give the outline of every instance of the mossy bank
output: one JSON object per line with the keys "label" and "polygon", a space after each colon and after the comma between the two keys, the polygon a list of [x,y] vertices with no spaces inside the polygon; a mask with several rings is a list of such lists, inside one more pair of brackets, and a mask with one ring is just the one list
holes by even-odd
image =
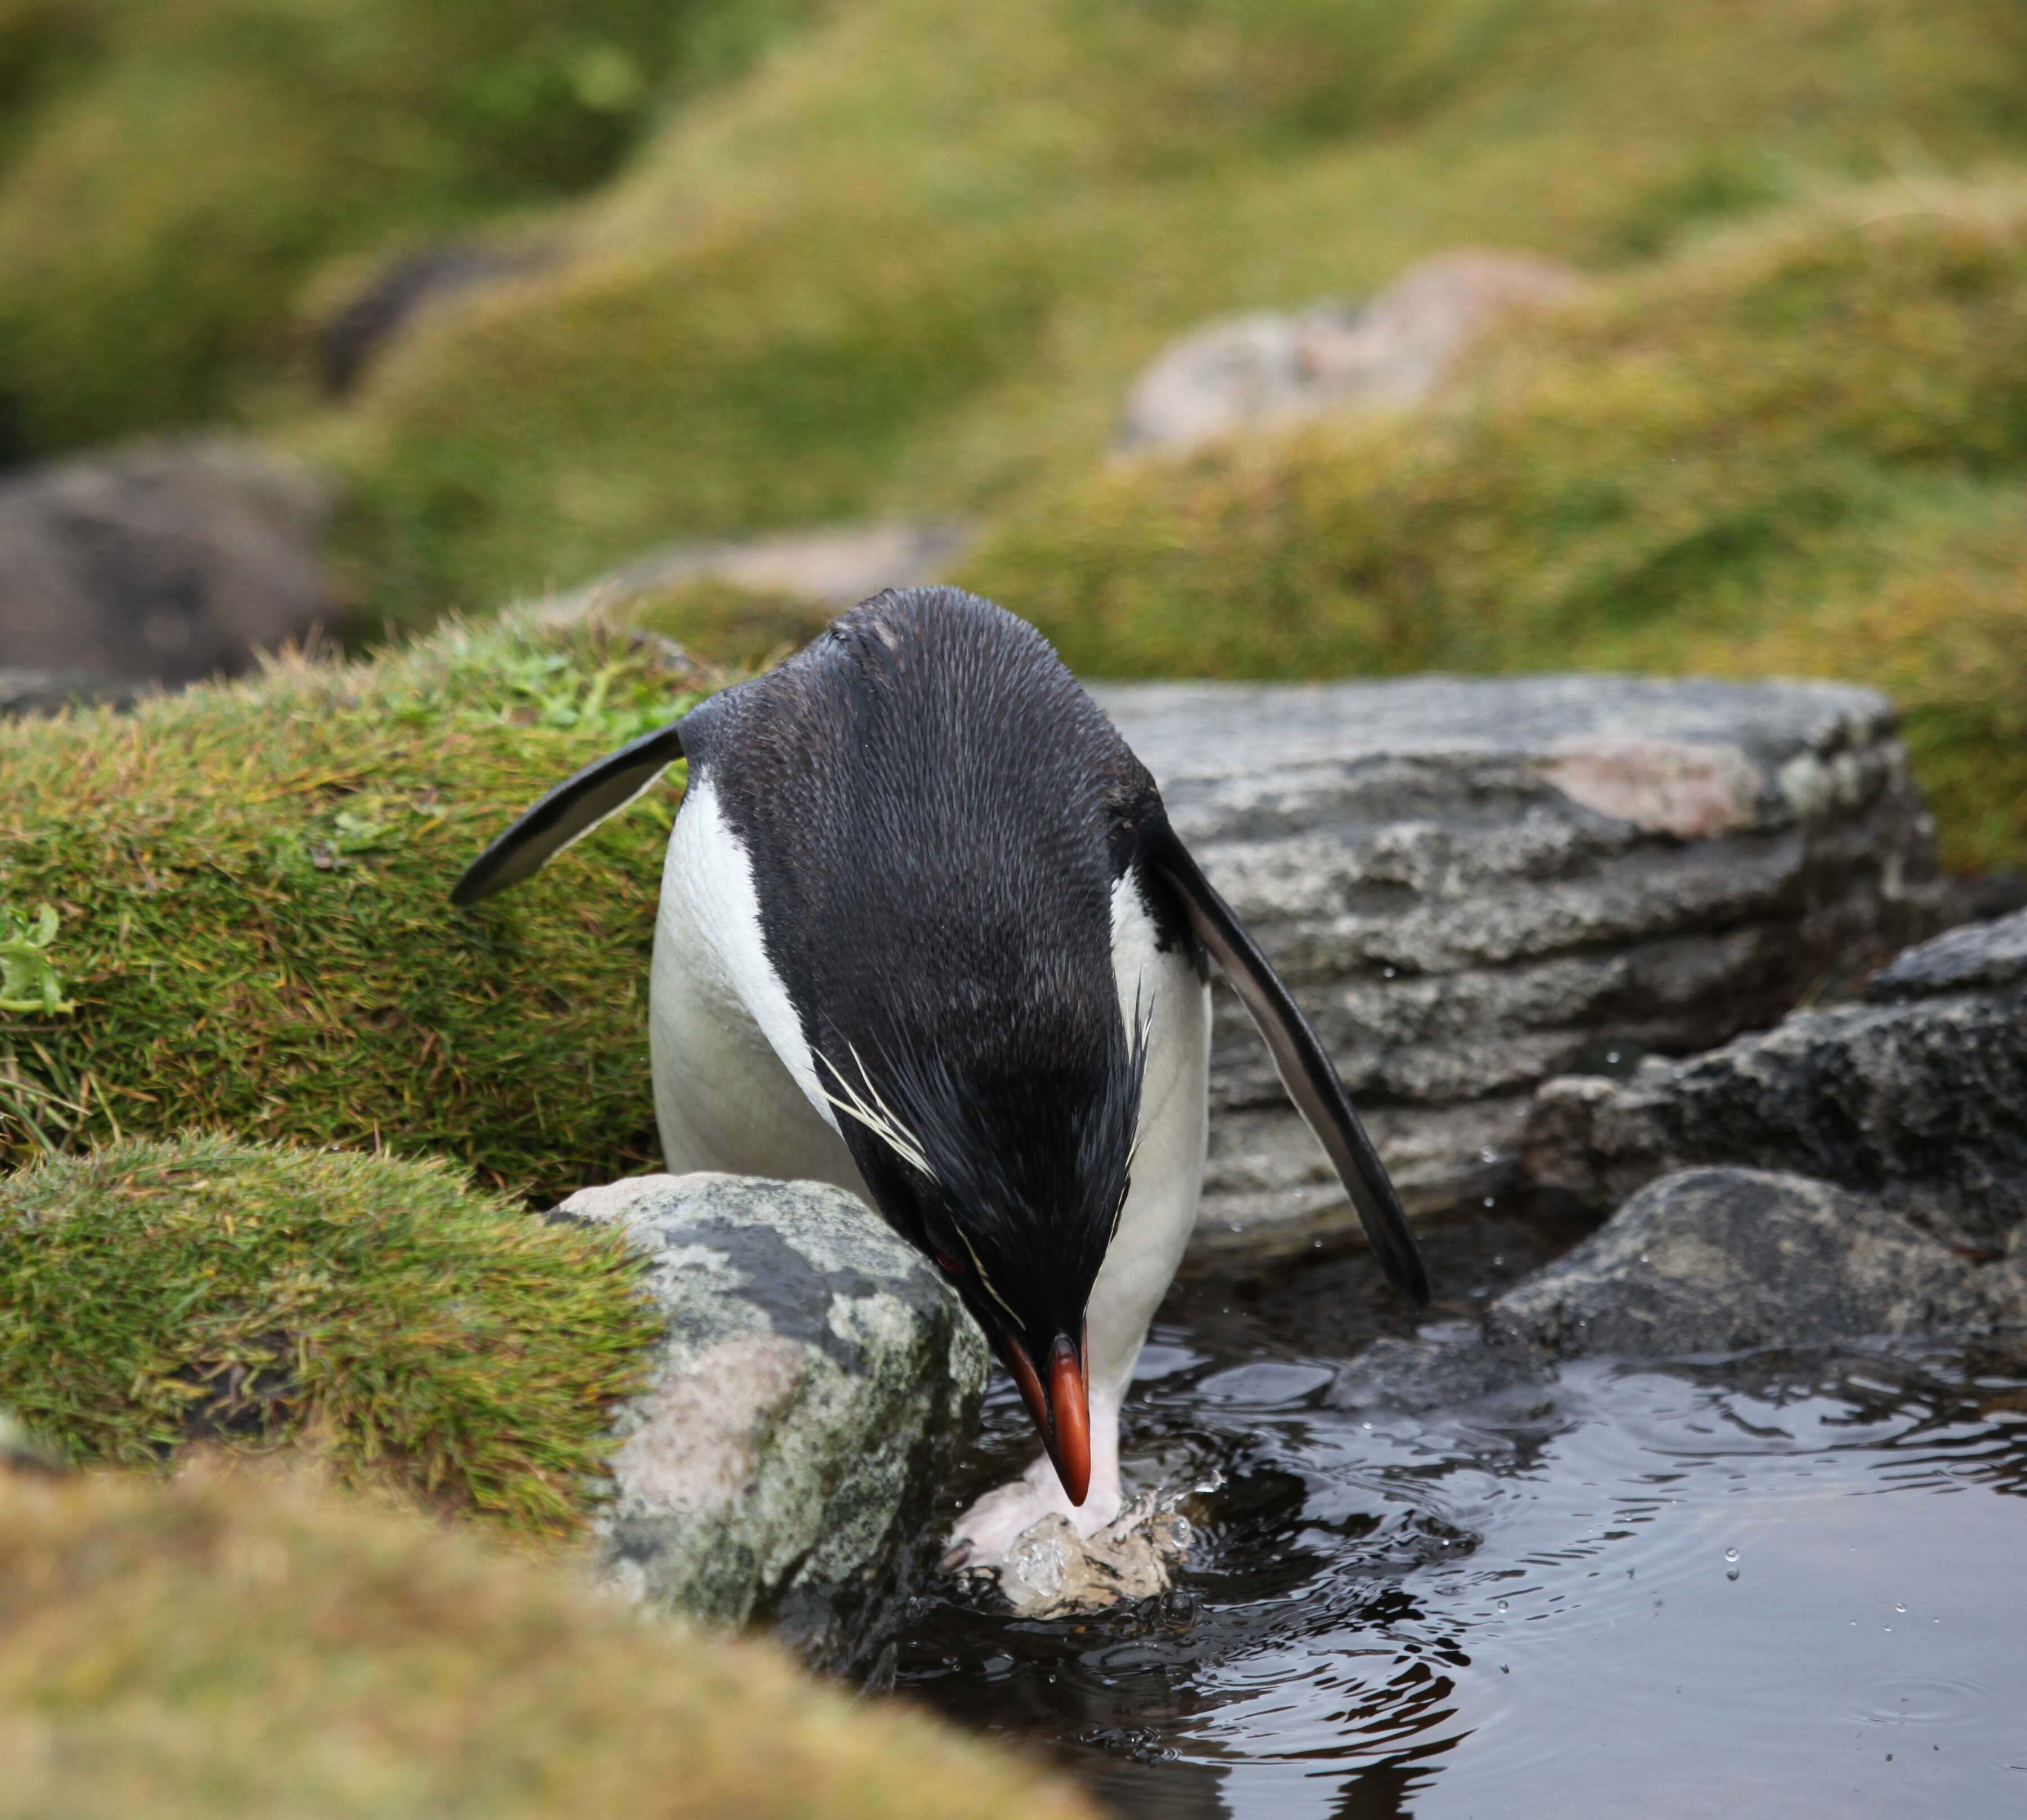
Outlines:
{"label": "mossy bank", "polygon": [[0,1816],[227,1820],[315,1814],[397,1820],[540,1820],[604,1814],[689,1820],[1095,1820],[1094,1811],[1052,1777],[900,1707],[858,1702],[807,1679],[765,1645],[642,1624],[557,1566],[504,1558],[471,1538],[269,1472],[201,1471],[164,1487],[129,1475],[15,1473],[0,1468]]}
{"label": "mossy bank", "polygon": [[441,633],[425,644],[367,665],[284,663],[257,679],[150,700],[130,714],[98,711],[0,725],[0,905],[24,924],[48,905],[59,921],[41,955],[72,1009],[0,1016],[0,1168],[50,1149],[201,1127],[251,1139],[373,1147],[452,1158],[508,1191],[556,1192],[655,1162],[645,1029],[646,981],[661,856],[678,793],[668,784],[522,889],[474,915],[452,910],[447,893],[465,864],[511,817],[581,764],[680,711],[709,681],[670,657],[663,642],[597,633],[538,634],[511,626]]}
{"label": "mossy bank", "polygon": [[393,347],[345,412],[293,434],[353,475],[357,504],[345,537],[351,583],[376,609],[414,620],[581,580],[655,542],[877,513],[988,514],[1099,459],[1133,374],[1171,338],[1217,313],[1373,293],[1416,258],[1473,242],[1518,247],[1611,271],[1652,257],[1701,224],[1913,168],[1921,180],[2027,158],[2027,16],[2004,0],[1711,0],[1695,7],[1601,6],[1593,0],[1437,0],[1410,9],[1375,0],[858,0],[822,9],[740,82],[669,121],[611,182],[567,210],[569,256],[547,271],[444,311]]}
{"label": "mossy bank", "polygon": [[543,1222],[439,1165],[200,1137],[168,1143],[134,1139],[82,1156],[57,1157],[0,1179],[0,1399],[69,1459],[135,1466],[161,1463],[194,1439],[261,1450],[307,1439],[344,1483],[378,1482],[432,1509],[483,1515],[520,1534],[564,1534],[577,1528],[603,1464],[613,1403],[635,1386],[661,1322],[640,1289],[637,1260],[615,1235]]}

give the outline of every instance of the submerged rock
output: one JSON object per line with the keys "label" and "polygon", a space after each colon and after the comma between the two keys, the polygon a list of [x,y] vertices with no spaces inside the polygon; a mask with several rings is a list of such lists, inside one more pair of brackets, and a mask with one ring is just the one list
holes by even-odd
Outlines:
{"label": "submerged rock", "polygon": [[1704,1162],[1794,1168],[1875,1197],[1933,1233],[1966,1247],[1997,1248],[2027,1216],[2027,912],[1957,930],[1903,954],[1873,981],[1866,1002],[1791,1015],[1774,1028],[1682,1062],[1646,1061],[1623,1084],[1588,1078],[1554,1080],[1542,1088],[1526,1133],[1525,1165],[1537,1181],[1606,1205],[1668,1171]]}
{"label": "submerged rock", "polygon": [[1079,1536],[1067,1519],[1056,1513],[1046,1517],[1019,1536],[996,1571],[998,1588],[1017,1613],[1028,1618],[1049,1618],[1102,1611],[1121,1602],[1155,1597],[1169,1589],[1194,1538],[1191,1525],[1180,1508],[1180,1498],[1146,1492],[1129,1501],[1110,1523],[1087,1538]]}
{"label": "submerged rock", "polygon": [[1715,1167],[1669,1175],[1643,1188],[1597,1233],[1493,1302],[1486,1318],[1491,1331],[1559,1360],[1593,1353],[1634,1358],[1659,1358],[1872,1337],[1959,1331],[1988,1324],[1992,1312],[1981,1272],[1905,1218],[1872,1201],[1806,1176]]}
{"label": "submerged rock", "polygon": [[[1627,1073],[1649,1050],[1688,1054],[1776,1018],[1828,970],[1875,959],[1936,926],[1942,898],[1929,820],[1910,780],[1889,703],[1873,691],[1828,684],[1734,684],[1576,676],[1316,685],[1104,685],[1092,690],[1161,783],[1174,824],[1289,982],[1331,1050],[1413,1213],[1438,1211],[1513,1179],[1522,1134],[1538,1083],[1575,1069]],[[1212,1150],[1192,1261],[1293,1252],[1355,1228],[1330,1165],[1282,1094],[1269,1058],[1233,999],[1220,990],[1213,1043]]]}
{"label": "submerged rock", "polygon": [[1556,1365],[1589,1354],[1646,1361],[1874,1339],[1979,1333],[2027,1324],[2027,1244],[1996,1264],[1974,1262],[1880,1202],[1806,1176],[1737,1168],[1706,1168],[1670,1174],[1647,1185],[1591,1236],[1493,1301],[1479,1323],[1409,1339],[1380,1338],[1342,1371],[1328,1394],[1336,1408],[1394,1408],[1419,1415],[1503,1396],[1533,1401],[1553,1383]]}
{"label": "submerged rock", "polygon": [[951,1453],[972,1432],[988,1375],[987,1346],[962,1304],[918,1254],[855,1198],[830,1185],[692,1174],[646,1177],[574,1195],[556,1216],[618,1223],[651,1261],[650,1287],[669,1319],[646,1386],[618,1418],[614,1497],[595,1523],[603,1571],[627,1593],[666,1611],[730,1623],[765,1618],[813,1656],[848,1651],[876,1616],[887,1582],[927,1520],[931,1497]]}

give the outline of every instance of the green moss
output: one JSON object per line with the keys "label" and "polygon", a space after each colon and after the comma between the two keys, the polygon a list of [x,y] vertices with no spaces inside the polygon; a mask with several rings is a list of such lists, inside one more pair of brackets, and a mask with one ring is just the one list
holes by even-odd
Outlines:
{"label": "green moss", "polygon": [[677,797],[673,785],[618,818],[526,887],[474,914],[451,910],[445,895],[467,861],[517,812],[581,764],[680,711],[703,680],[622,633],[545,636],[508,626],[476,633],[451,629],[424,646],[364,666],[282,663],[260,679],[153,700],[127,715],[100,711],[0,725],[0,905],[54,906],[61,918],[55,954],[72,1013],[0,1016],[0,1167],[39,1148],[24,1110],[50,1143],[68,1146],[203,1126],[258,1139],[371,1146],[452,1157],[510,1190],[568,1188],[653,1161],[644,995],[660,857]]}
{"label": "green moss", "polygon": [[862,1702],[807,1678],[764,1645],[638,1622],[557,1565],[504,1558],[471,1538],[267,1472],[186,1473],[167,1486],[113,1474],[33,1476],[0,1473],[0,1816],[93,1820],[236,1820],[315,1815],[323,1820],[556,1820],[589,1814],[692,1820],[1093,1820],[1093,1811],[1058,1779],[896,1704]]}
{"label": "green moss", "polygon": [[40,452],[233,409],[289,365],[297,292],[318,263],[335,253],[448,230],[582,190],[610,173],[666,99],[733,68],[744,37],[728,39],[718,15],[751,10],[740,0],[96,0],[60,10],[33,0],[0,2],[0,382],[12,453]]}
{"label": "green moss", "polygon": [[633,1257],[613,1235],[545,1224],[434,1164],[199,1137],[171,1143],[131,1140],[79,1157],[54,1157],[0,1181],[0,1399],[72,1459],[135,1465],[159,1460],[193,1438],[227,1438],[265,1449],[310,1435],[342,1479],[382,1479],[436,1505],[477,1512],[530,1533],[570,1529],[601,1456],[611,1402],[636,1385],[642,1353],[659,1326],[636,1290]]}
{"label": "green moss", "polygon": [[1955,171],[2027,152],[2027,16],[2005,0],[1878,0],[1826,7],[1810,0],[1604,7],[1588,0],[1442,0],[1409,9],[1373,0],[1116,0],[1100,7],[1060,0],[866,0],[835,13],[714,102],[674,122],[607,190],[575,211],[574,257],[556,272],[437,319],[385,363],[356,409],[304,435],[360,477],[362,506],[348,533],[356,587],[378,610],[412,620],[583,578],[654,541],[873,512],[988,512],[1093,463],[1134,372],[1170,337],[1214,313],[1372,291],[1427,253],[1489,241],[1608,267],[1653,252],[1711,219],[1907,164]]}
{"label": "green moss", "polygon": [[974,555],[962,579],[1029,614],[1083,674],[1281,676],[1592,666],[1762,674],[1768,666],[1878,683],[1900,700],[1952,861],[1977,866],[2027,858],[2017,704],[2027,696],[2027,600],[2019,579],[2027,460],[2027,201],[2017,190],[1935,190],[1921,209],[1889,190],[1721,238],[1603,290],[1592,303],[1516,327],[1445,404],[1420,414],[1234,442],[1182,463],[1143,463],[1064,484],[1006,525]]}

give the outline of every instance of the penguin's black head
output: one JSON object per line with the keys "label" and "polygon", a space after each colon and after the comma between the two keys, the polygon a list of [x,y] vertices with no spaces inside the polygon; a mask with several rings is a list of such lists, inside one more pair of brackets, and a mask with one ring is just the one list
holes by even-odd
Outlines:
{"label": "penguin's black head", "polygon": [[1128,1034],[1114,1001],[1108,1017],[1023,1019],[1024,1028],[955,1048],[900,1045],[871,1057],[847,1042],[842,1061],[825,1053],[818,1065],[842,1113],[840,1127],[884,1217],[936,1264],[985,1332],[1019,1387],[1072,1502],[1082,1504],[1091,1477],[1085,1310],[1128,1192],[1146,1057],[1144,1039]]}

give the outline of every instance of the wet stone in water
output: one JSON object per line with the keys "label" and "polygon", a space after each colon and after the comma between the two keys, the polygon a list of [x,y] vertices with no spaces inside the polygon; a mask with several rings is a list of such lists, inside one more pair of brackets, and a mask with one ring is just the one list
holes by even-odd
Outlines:
{"label": "wet stone in water", "polygon": [[1117,1519],[1087,1539],[1078,1536],[1066,1518],[1057,1514],[1043,1519],[1017,1539],[996,1572],[1000,1591],[1020,1615],[1035,1619],[1102,1611],[1122,1601],[1153,1598],[1169,1590],[1193,1540],[1191,1525],[1179,1508],[1179,1496],[1144,1493],[1128,1501]]}

